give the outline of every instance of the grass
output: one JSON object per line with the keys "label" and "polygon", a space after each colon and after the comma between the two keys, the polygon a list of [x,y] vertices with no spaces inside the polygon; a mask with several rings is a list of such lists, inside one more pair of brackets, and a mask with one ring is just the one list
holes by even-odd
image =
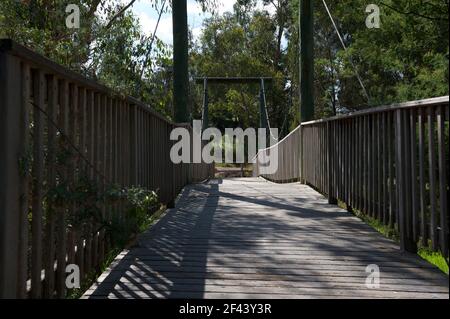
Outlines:
{"label": "grass", "polygon": [[[384,224],[378,220],[369,216],[368,216],[357,210],[353,210],[353,214],[367,224],[387,238],[399,243],[400,239],[398,231],[393,227]],[[439,252],[432,251],[429,247],[422,247],[418,244],[418,255],[423,259],[434,265],[447,275],[449,275],[449,269],[448,262],[443,255]],[[338,206],[344,209],[346,209],[345,203],[339,201]]]}
{"label": "grass", "polygon": [[443,256],[440,252],[435,252],[431,250],[428,248],[420,247],[418,250],[418,255],[425,260],[432,264],[436,266],[443,272],[448,275],[449,275],[449,266],[447,262]]}

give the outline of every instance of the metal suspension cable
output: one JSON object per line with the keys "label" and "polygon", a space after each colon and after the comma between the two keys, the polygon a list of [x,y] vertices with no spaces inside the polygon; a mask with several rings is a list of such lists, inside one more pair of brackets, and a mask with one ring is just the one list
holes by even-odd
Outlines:
{"label": "metal suspension cable", "polygon": [[[347,52],[347,48],[340,33],[334,20],[329,9],[325,0],[322,0],[322,1],[330,19],[337,34],[343,48],[345,52]],[[349,60],[354,70],[356,76],[361,86],[368,103],[370,102],[370,98],[364,85],[357,69],[350,55]]]}
{"label": "metal suspension cable", "polygon": [[265,115],[271,138],[276,142],[278,142],[278,138],[275,137],[272,132],[271,127],[267,110],[267,107],[265,93],[265,89],[263,85],[262,90],[262,95],[264,102],[264,107]]}

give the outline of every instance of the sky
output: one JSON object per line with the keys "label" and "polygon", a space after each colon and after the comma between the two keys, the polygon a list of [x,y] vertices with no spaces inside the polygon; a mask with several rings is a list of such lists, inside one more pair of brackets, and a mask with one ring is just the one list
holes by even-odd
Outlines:
{"label": "sky", "polygon": [[[158,17],[156,10],[151,7],[152,0],[137,0],[132,8],[133,13],[138,17],[143,30],[148,35],[153,33]],[[194,0],[187,0],[188,22],[189,28],[193,34],[194,38],[197,39],[201,34],[203,20],[211,16],[209,13],[203,13],[199,4]],[[168,44],[172,44],[172,17],[171,10],[162,16],[158,29],[157,36],[163,41]],[[219,0],[217,10],[219,14],[233,10],[234,0]],[[269,12],[273,13],[273,8],[269,7],[265,7]],[[123,0],[124,2],[128,2],[128,0]],[[263,6],[260,3],[258,7]]]}

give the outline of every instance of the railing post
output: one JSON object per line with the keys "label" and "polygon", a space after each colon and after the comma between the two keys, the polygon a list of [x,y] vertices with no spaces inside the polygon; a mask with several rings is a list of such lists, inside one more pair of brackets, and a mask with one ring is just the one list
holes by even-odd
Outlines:
{"label": "railing post", "polygon": [[403,165],[405,161],[410,159],[405,157],[407,139],[405,135],[405,128],[406,112],[400,108],[395,111],[395,149],[396,159],[395,163],[396,169],[396,182],[398,205],[398,214],[399,218],[398,222],[399,226],[400,246],[401,251],[414,253],[417,252],[417,246],[412,235],[412,231],[408,231],[408,221],[407,214],[408,214],[406,202],[408,196],[406,193],[407,187],[406,183],[407,179],[405,174],[410,172],[405,171],[406,165]]}
{"label": "railing post", "polygon": [[21,174],[21,163],[27,160],[20,161],[24,148],[21,120],[24,114],[26,103],[21,102],[21,65],[19,60],[11,55],[2,52],[0,47],[0,150],[2,157],[0,164],[0,275],[0,298],[16,298],[18,293],[19,253],[20,220],[20,206],[21,196],[20,192]]}
{"label": "railing post", "polygon": [[327,177],[328,181],[328,203],[333,205],[337,204],[337,200],[333,195],[333,178],[334,158],[332,155],[334,146],[332,142],[333,138],[332,139],[333,134],[331,125],[332,125],[330,121],[329,120],[326,124],[327,130],[327,149],[326,151],[328,171]]}

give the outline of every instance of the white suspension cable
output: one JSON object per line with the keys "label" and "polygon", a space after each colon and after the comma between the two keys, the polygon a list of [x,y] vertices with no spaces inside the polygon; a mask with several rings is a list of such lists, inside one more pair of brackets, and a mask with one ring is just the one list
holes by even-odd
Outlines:
{"label": "white suspension cable", "polygon": [[[265,89],[263,85],[262,87],[262,94],[264,101],[264,105],[265,115],[267,123],[269,129],[270,137],[275,141],[273,142],[278,142],[278,138],[277,138],[273,135],[271,127],[267,110],[267,107],[265,93]],[[269,144],[270,146],[270,141]]]}
{"label": "white suspension cable", "polygon": [[[337,34],[340,41],[345,52],[347,52],[347,48],[340,33],[334,20],[329,9],[325,0],[322,0],[322,1],[330,19]],[[354,70],[356,76],[361,86],[368,103],[370,102],[370,99],[366,89],[364,85],[357,69],[350,55],[349,60]]]}

